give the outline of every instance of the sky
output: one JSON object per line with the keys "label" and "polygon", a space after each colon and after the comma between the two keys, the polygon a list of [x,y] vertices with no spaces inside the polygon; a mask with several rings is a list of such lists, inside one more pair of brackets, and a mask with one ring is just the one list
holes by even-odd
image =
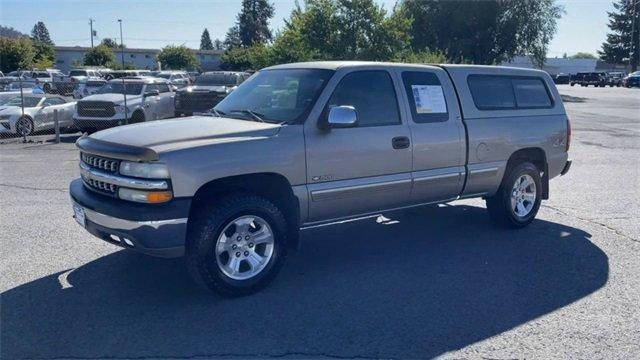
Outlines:
{"label": "sky", "polygon": [[[43,21],[47,27],[55,44],[67,46],[90,46],[89,18],[94,18],[94,30],[98,31],[94,42],[98,42],[107,37],[120,39],[117,19],[122,19],[124,43],[129,47],[144,48],[160,48],[168,44],[184,44],[193,48],[198,48],[203,28],[208,28],[212,38],[223,39],[229,27],[233,25],[240,8],[241,0],[185,0],[179,1],[150,0],[0,0],[0,24],[11,27],[28,34],[36,21]],[[613,10],[612,2],[608,0],[558,0],[557,2],[565,7],[566,13],[558,23],[558,30],[549,48],[548,57],[560,57],[565,53],[571,55],[577,52],[587,52],[595,54],[605,39],[608,21],[607,12]],[[281,29],[295,6],[295,0],[270,0],[275,6],[275,15],[271,22],[271,26],[274,31]],[[397,0],[375,0],[388,10],[392,9]]]}

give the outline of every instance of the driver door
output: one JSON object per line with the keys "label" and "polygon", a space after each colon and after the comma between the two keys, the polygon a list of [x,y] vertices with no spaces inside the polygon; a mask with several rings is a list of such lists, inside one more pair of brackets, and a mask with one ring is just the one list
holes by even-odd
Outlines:
{"label": "driver door", "polygon": [[[309,195],[309,221],[313,223],[375,212],[401,206],[407,203],[410,194],[412,161],[409,126],[402,118],[397,95],[400,88],[392,73],[378,68],[351,71],[334,77],[340,80],[334,86],[334,78],[318,101],[324,103],[324,108],[317,121],[306,121],[305,134],[307,165],[307,180]],[[328,117],[328,110],[334,106],[350,106],[356,109],[358,124],[354,127],[325,129],[317,125]],[[331,94],[327,100],[326,92]]]}

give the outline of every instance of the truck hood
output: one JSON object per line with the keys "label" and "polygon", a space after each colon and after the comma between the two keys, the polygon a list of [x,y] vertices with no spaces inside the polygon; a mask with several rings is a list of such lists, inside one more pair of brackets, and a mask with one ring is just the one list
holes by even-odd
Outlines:
{"label": "truck hood", "polygon": [[[124,94],[108,93],[104,94],[97,94],[85,97],[81,101],[103,101],[112,102],[116,104],[124,104]],[[143,97],[140,95],[127,95],[127,102],[131,102],[137,100],[139,100]]]}
{"label": "truck hood", "polygon": [[224,142],[252,140],[275,136],[282,125],[219,117],[197,116],[177,119],[154,121],[117,127],[101,131],[91,135],[90,137],[101,141],[139,147],[149,148],[159,153],[192,146],[198,146]]}

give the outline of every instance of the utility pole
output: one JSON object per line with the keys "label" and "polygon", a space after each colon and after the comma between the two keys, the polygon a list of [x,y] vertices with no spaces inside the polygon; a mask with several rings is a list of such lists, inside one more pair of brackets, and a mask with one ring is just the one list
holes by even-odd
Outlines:
{"label": "utility pole", "polygon": [[91,37],[91,48],[95,47],[94,46],[94,38],[93,23],[94,19],[90,18],[89,21]]}
{"label": "utility pole", "polygon": [[124,50],[123,40],[122,23],[122,19],[118,19],[120,31],[120,36],[121,54],[121,60],[123,69],[123,71],[125,67]]}

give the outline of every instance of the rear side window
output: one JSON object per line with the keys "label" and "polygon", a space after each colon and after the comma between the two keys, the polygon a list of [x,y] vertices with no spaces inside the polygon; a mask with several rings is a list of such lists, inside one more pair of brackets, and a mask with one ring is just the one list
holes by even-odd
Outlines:
{"label": "rear side window", "polygon": [[552,106],[552,100],[542,79],[535,77],[499,76],[485,75],[472,75],[468,77],[468,84],[476,107],[480,110],[506,110],[534,108],[547,108]]}
{"label": "rear side window", "polygon": [[340,82],[335,89],[327,105],[327,109],[333,106],[340,106],[344,105],[353,106],[357,111],[360,127],[371,126],[389,125],[400,124],[400,119],[396,95],[391,77],[386,71],[357,71],[346,75]]}
{"label": "rear side window", "polygon": [[512,82],[516,99],[516,103],[519,108],[536,108],[538,107],[543,108],[550,107],[552,103],[545,86],[541,79],[533,78],[528,79],[523,78],[512,79]]}
{"label": "rear side window", "polygon": [[449,116],[446,102],[443,90],[440,82],[438,78],[434,73],[428,72],[403,72],[402,77],[414,122],[419,123],[441,122],[447,121]]}

